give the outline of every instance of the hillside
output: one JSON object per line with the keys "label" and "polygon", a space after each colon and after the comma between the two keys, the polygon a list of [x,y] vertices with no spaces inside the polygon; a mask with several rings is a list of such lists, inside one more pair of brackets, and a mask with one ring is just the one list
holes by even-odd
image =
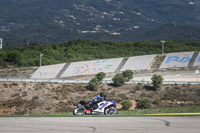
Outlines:
{"label": "hillside", "polygon": [[[18,44],[18,45],[29,42],[48,43],[56,43],[65,42],[74,39],[80,38],[94,40],[126,41],[147,40],[158,40],[162,39],[175,40],[199,40],[200,26],[200,18],[199,14],[200,10],[200,2],[196,0],[191,1],[187,0],[167,0],[163,1],[157,0],[86,0],[41,0],[1,0],[0,5],[0,35],[4,40],[4,44],[14,45]],[[174,34],[170,34],[172,30]]]}
{"label": "hillside", "polygon": [[88,101],[96,95],[98,95],[101,91],[105,91],[110,99],[114,99],[117,103],[118,110],[121,106],[121,102],[126,99],[131,99],[134,105],[131,109],[138,108],[136,106],[142,97],[149,97],[153,103],[151,108],[174,107],[184,106],[184,107],[196,105],[200,105],[200,94],[199,85],[163,85],[162,89],[156,92],[152,90],[151,85],[135,84],[130,85],[126,85],[119,87],[114,87],[108,84],[101,84],[99,91],[90,91],[86,89],[87,84],[76,84],[54,83],[43,83],[21,82],[0,82],[0,115],[12,115],[44,114],[50,114],[70,112],[74,109],[79,101],[82,100]]}

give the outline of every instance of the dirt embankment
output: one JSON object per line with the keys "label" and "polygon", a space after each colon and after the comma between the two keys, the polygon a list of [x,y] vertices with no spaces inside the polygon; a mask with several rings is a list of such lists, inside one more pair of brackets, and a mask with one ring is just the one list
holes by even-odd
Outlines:
{"label": "dirt embankment", "polygon": [[123,100],[128,99],[132,100],[134,105],[131,109],[135,108],[138,101],[143,97],[149,97],[153,103],[151,107],[154,108],[164,107],[181,106],[187,106],[196,104],[200,104],[200,85],[165,85],[158,91],[153,91],[151,85],[136,84],[126,85],[119,87],[114,87],[103,83],[97,91],[91,91],[87,90],[87,84],[77,84],[55,83],[44,83],[22,82],[0,82],[0,115],[6,115],[21,114],[25,115],[32,114],[52,114],[59,113],[68,112],[72,111],[80,100],[88,101],[89,100],[103,91],[107,93],[108,97],[115,100],[117,103],[119,109],[121,106],[120,104]]}
{"label": "dirt embankment", "polygon": [[0,77],[3,78],[30,78],[33,73],[37,68],[38,67],[34,67],[20,68],[16,68],[12,66],[9,66],[5,68],[0,68]]}

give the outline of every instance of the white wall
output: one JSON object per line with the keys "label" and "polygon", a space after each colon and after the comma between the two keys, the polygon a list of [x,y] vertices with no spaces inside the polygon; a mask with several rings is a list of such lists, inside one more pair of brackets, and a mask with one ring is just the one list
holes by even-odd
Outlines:
{"label": "white wall", "polygon": [[47,79],[51,79],[56,77],[57,75],[64,66],[66,63],[61,64],[51,65],[43,66],[39,67],[33,74],[31,78]]}
{"label": "white wall", "polygon": [[193,67],[199,67],[200,65],[200,53],[199,53],[196,60],[195,59],[195,64],[194,62]]}
{"label": "white wall", "polygon": [[160,67],[161,69],[164,68],[172,68],[183,67],[187,67],[194,53],[195,52],[181,52],[179,53],[171,53],[167,54],[167,55],[162,63]]}
{"label": "white wall", "polygon": [[150,67],[152,63],[154,58],[155,58],[155,55],[146,55],[142,56],[138,56],[130,57],[129,58],[126,63],[122,68],[121,71],[130,70],[148,70]]}
{"label": "white wall", "polygon": [[65,71],[61,77],[77,76],[80,75],[89,75],[96,74],[100,72],[109,73],[114,73],[117,68],[123,59],[124,58],[114,58],[116,59],[112,59],[96,60],[91,61],[75,62],[71,63],[67,70]]}

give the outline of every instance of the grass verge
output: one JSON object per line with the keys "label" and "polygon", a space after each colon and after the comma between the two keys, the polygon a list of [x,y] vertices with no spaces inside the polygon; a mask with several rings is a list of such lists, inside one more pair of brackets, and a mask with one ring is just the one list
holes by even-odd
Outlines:
{"label": "grass verge", "polygon": [[197,113],[200,113],[200,106],[193,106],[189,107],[184,107],[168,108],[152,109],[136,110],[120,111],[119,110],[119,115],[122,116],[128,116],[143,115],[160,115],[158,114],[163,115],[200,115]]}
{"label": "grass verge", "polygon": [[168,108],[152,109],[134,110],[127,110],[129,111],[120,110],[118,115],[114,116],[107,116],[103,115],[99,116],[97,115],[93,115],[75,116],[71,113],[73,112],[67,113],[58,114],[40,115],[17,115],[1,116],[0,114],[0,117],[129,117],[148,116],[200,116],[200,106],[192,106],[190,107],[186,107]]}

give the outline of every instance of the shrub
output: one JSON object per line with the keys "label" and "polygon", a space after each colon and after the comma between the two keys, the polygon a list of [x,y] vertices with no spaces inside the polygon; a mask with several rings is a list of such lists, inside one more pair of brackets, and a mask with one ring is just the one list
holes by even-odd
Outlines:
{"label": "shrub", "polygon": [[161,100],[159,99],[155,99],[153,102],[153,104],[158,105],[160,104]]}
{"label": "shrub", "polygon": [[141,98],[146,97],[147,97],[147,94],[143,92],[142,92],[140,96]]}
{"label": "shrub", "polygon": [[132,107],[132,102],[128,99],[129,100],[125,100],[121,103],[123,107],[122,108],[122,109],[127,110],[131,109],[129,108]]}
{"label": "shrub", "polygon": [[96,76],[95,76],[99,82],[101,82],[105,76],[105,73],[103,72],[98,73]]}
{"label": "shrub", "polygon": [[152,103],[151,104],[151,100],[147,97],[144,97],[139,101],[137,107],[138,105],[138,108],[146,109],[150,108]]}
{"label": "shrub", "polygon": [[127,94],[125,93],[122,93],[118,94],[118,98],[119,97],[123,99],[128,99]]}
{"label": "shrub", "polygon": [[199,88],[195,90],[195,92],[196,96],[200,96],[200,89]]}
{"label": "shrub", "polygon": [[113,83],[115,84],[113,85],[119,86],[123,85],[125,83],[125,79],[123,75],[121,74],[117,74],[113,77],[115,78],[112,78]]}
{"label": "shrub", "polygon": [[179,98],[181,94],[179,90],[177,90],[171,89],[167,91],[162,98],[164,100],[169,100],[174,101],[174,100]]}
{"label": "shrub", "polygon": [[136,89],[134,87],[132,91],[130,92],[135,93],[136,93]]}
{"label": "shrub", "polygon": [[153,86],[155,90],[159,89],[161,86],[163,81],[163,77],[160,75],[158,75],[154,74],[152,78],[151,78]]}
{"label": "shrub", "polygon": [[136,83],[138,84],[134,87],[132,88],[135,90],[140,90],[142,88],[142,84],[140,83]]}
{"label": "shrub", "polygon": [[133,78],[133,71],[131,70],[125,70],[127,71],[123,71],[122,74],[124,77],[126,82],[127,82],[131,79]]}
{"label": "shrub", "polygon": [[101,83],[101,82],[105,76],[105,73],[101,72],[96,75],[95,76],[93,79],[91,79],[88,85],[88,89],[93,91],[97,91],[99,87],[99,86]]}
{"label": "shrub", "polygon": [[8,105],[8,102],[6,101],[0,101],[0,107],[4,107]]}
{"label": "shrub", "polygon": [[99,82],[98,82],[97,78],[94,78],[90,80],[88,85],[88,89],[94,91],[98,90],[99,86]]}

